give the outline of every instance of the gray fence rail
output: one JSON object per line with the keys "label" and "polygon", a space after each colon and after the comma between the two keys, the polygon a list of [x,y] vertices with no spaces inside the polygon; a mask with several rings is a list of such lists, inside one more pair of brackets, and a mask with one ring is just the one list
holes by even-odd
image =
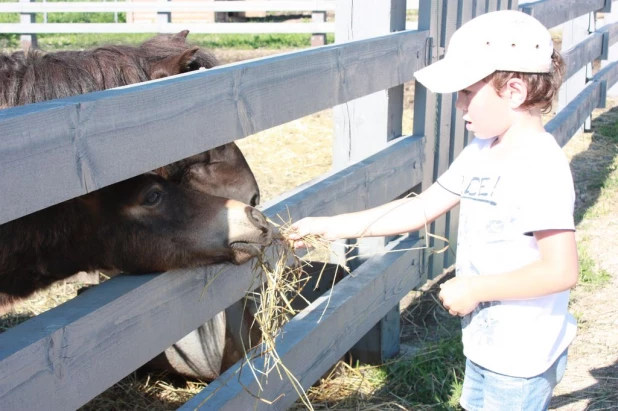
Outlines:
{"label": "gray fence rail", "polygon": [[[297,52],[237,65],[221,67],[159,81],[0,111],[0,188],[4,194],[0,199],[0,223],[5,222],[192,155],[318,111],[413,79],[413,73],[422,66],[427,33],[407,32],[347,44]],[[148,156],[139,157],[134,153],[149,152]]]}
{"label": "gray fence rail", "polygon": [[[475,15],[499,8],[516,7],[516,2],[460,0],[456,2],[420,0],[419,31],[401,32],[263,59],[109,91],[0,111],[0,224],[188,156],[321,110],[398,86],[413,79],[413,73],[438,56],[455,27]],[[116,277],[62,305],[29,320],[0,335],[0,403],[3,409],[76,409],[220,311],[242,298],[253,282],[250,266],[231,266],[211,284],[200,299],[205,284],[220,266],[155,275]],[[268,216],[289,215],[295,220],[310,215],[326,215],[363,209],[386,202],[419,185],[429,185],[463,147],[467,137],[454,117],[453,98],[432,96],[417,84],[415,100],[414,135],[395,138],[376,153],[345,166],[272,201],[264,210]],[[326,305],[323,296],[286,325],[279,349],[285,364],[306,389],[406,294],[429,276],[425,252],[417,249],[395,253],[379,253],[365,262],[335,287],[329,308],[320,324],[315,321]],[[267,400],[286,395],[273,405],[257,404],[233,377],[241,365],[237,364],[182,408],[187,409],[284,409],[298,397],[289,381],[273,378],[261,396]],[[594,108],[604,105],[606,90],[618,81],[618,62],[612,62],[591,78],[586,87],[547,124],[548,130],[564,145],[581,126]],[[609,47],[617,42],[618,23],[593,32],[585,41],[563,53],[571,74],[594,59],[607,57]],[[559,24],[586,13],[608,9],[604,1],[543,1],[520,7],[548,24]],[[424,240],[413,237],[394,240],[385,246],[385,250],[406,250],[424,245]],[[436,223],[435,231],[454,239],[455,229],[452,219]],[[443,258],[428,261],[436,273],[452,262]],[[397,8],[397,0],[388,0],[391,12]],[[449,26],[443,30],[435,23],[444,21]],[[250,378],[242,382],[255,389]]]}

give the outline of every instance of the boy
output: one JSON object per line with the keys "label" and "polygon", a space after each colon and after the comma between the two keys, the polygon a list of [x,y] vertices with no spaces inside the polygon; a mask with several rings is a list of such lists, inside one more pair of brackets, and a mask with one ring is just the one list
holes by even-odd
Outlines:
{"label": "boy", "polygon": [[553,389],[564,373],[567,348],[575,336],[576,322],[567,311],[569,289],[577,283],[578,265],[573,219],[574,191],[568,161],[551,135],[544,130],[540,112],[549,108],[560,85],[564,65],[546,28],[531,16],[515,11],[497,11],[480,16],[463,25],[453,36],[444,59],[417,72],[415,78],[433,92],[443,93],[458,92],[456,107],[462,111],[467,129],[475,132],[475,137],[438,181],[416,198],[398,200],[370,210],[330,217],[307,218],[293,224],[295,247],[304,247],[303,236],[313,233],[331,239],[394,235],[418,230],[460,203],[456,277],[441,285],[440,299],[451,314],[462,317],[464,353],[467,357],[461,404],[466,410],[539,410],[548,408]]}

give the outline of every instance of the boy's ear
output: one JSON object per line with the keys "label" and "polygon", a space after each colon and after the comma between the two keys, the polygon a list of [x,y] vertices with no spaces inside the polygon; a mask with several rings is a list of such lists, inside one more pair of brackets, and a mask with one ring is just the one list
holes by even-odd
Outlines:
{"label": "boy's ear", "polygon": [[527,94],[528,92],[526,83],[522,79],[516,78],[511,78],[506,83],[504,91],[502,95],[508,99],[509,105],[512,109],[516,109],[523,105],[527,98]]}

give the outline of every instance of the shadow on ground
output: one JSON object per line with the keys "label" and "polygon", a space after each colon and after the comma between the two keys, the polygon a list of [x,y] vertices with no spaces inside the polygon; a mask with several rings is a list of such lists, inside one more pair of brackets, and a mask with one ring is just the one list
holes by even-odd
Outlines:
{"label": "shadow on ground", "polygon": [[613,410],[618,409],[618,360],[614,364],[604,367],[593,369],[588,372],[596,379],[596,383],[583,389],[553,397],[551,404],[552,408],[565,406],[579,401],[586,400],[586,410]]}
{"label": "shadow on ground", "polygon": [[618,151],[617,145],[618,141],[618,107],[614,107],[592,121],[592,141],[587,150],[573,156],[570,163],[573,174],[576,193],[575,220],[576,225],[580,223],[589,209],[596,203],[603,188],[607,183],[608,177],[614,168],[614,159]]}

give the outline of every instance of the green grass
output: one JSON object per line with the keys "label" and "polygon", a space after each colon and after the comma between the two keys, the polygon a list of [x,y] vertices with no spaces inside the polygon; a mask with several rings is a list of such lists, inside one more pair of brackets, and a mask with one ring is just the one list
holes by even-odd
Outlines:
{"label": "green grass", "polygon": [[610,141],[614,143],[618,143],[618,122],[613,122],[609,124],[603,124],[598,127],[597,132],[599,134],[606,138]]}
{"label": "green grass", "polygon": [[409,361],[397,363],[387,367],[389,384],[389,390],[398,396],[411,402],[429,405],[440,404],[447,408],[449,408],[458,403],[465,367],[465,361],[460,334],[455,337],[440,341],[429,350],[422,352]]}
{"label": "green grass", "polygon": [[406,20],[409,21],[417,21],[418,19],[418,9],[411,9],[406,11]]}
{"label": "green grass", "polygon": [[580,243],[578,246],[579,262],[580,266],[579,283],[590,286],[601,286],[607,283],[611,279],[611,275],[604,269],[598,266],[594,260],[590,257],[584,244]]}
{"label": "green grass", "polygon": [[[273,49],[289,49],[310,47],[311,35],[307,34],[190,34],[188,39],[190,43],[194,44],[207,49],[221,48],[236,49],[258,49],[262,48]],[[38,36],[39,47],[45,50],[78,49],[85,49],[107,44],[131,44],[136,45],[153,36],[153,34],[42,34]],[[333,36],[327,36],[327,42],[333,43]]]}
{"label": "green grass", "polygon": [[[303,48],[310,47],[311,43],[311,34],[304,34],[300,33],[298,34],[191,34],[189,38],[191,42],[205,48],[227,48],[250,49],[266,48],[273,49],[296,48]],[[334,43],[334,34],[327,34],[327,43]]]}
{"label": "green grass", "polygon": [[375,369],[365,375],[366,379],[371,379],[373,384],[381,386],[380,392],[387,396],[399,398],[399,404],[414,409],[425,406],[429,406],[444,410],[457,410],[462,387],[465,364],[460,332],[452,337],[430,344],[410,359],[402,359]]}

